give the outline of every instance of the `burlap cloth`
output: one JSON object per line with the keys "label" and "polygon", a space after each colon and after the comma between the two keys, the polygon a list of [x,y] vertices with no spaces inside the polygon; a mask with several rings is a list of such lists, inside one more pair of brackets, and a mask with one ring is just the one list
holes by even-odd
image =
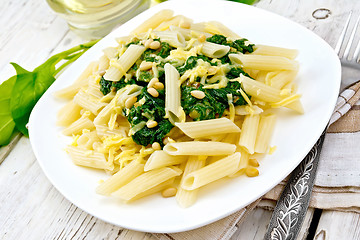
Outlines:
{"label": "burlap cloth", "polygon": [[[324,209],[329,209],[343,211],[350,211],[360,213],[360,100],[360,82],[358,82],[343,91],[340,95],[331,120],[332,125],[328,129],[321,154],[317,175],[310,203],[310,207]],[[246,217],[259,203],[260,199],[248,206],[225,218],[213,223],[197,229],[185,232],[166,234],[155,234],[153,235],[162,240],[222,240],[229,239],[236,229],[235,225],[241,223]],[[279,184],[262,197],[260,207],[271,209],[275,206],[276,201],[280,195],[282,190],[286,183],[286,179]]]}

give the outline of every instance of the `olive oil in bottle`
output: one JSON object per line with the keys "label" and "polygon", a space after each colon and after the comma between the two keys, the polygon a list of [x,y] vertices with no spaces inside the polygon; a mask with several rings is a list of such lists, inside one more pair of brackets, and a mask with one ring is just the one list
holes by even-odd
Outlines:
{"label": "olive oil in bottle", "polygon": [[84,38],[97,38],[102,37],[109,33],[113,28],[125,22],[141,12],[148,8],[150,4],[150,0],[46,0],[51,8],[68,22],[70,29],[71,29]]}

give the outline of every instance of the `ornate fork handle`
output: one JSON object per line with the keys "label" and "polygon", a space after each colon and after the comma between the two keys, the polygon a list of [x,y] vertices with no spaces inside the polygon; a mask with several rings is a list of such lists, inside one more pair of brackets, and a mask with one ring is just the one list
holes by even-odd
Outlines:
{"label": "ornate fork handle", "polygon": [[321,150],[325,137],[326,128],[316,143],[311,150],[296,169],[294,170],[279,199],[275,208],[266,234],[264,239],[279,240],[288,240],[296,239],[307,211],[315,178]]}

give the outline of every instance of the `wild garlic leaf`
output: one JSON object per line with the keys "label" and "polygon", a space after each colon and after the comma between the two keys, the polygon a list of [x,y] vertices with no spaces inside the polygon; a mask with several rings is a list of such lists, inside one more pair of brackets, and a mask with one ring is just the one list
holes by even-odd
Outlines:
{"label": "wild garlic leaf", "polygon": [[53,76],[55,69],[56,59],[51,58],[40,66],[36,68],[33,72],[19,73],[18,71],[19,67],[14,67],[17,71],[17,76],[15,84],[11,95],[10,106],[12,117],[17,127],[24,135],[28,136],[28,131],[26,127],[30,114],[32,110],[36,103],[47,89],[56,80]]}
{"label": "wild garlic leaf", "polygon": [[14,76],[3,82],[0,86],[0,146],[6,145],[10,142],[12,133],[14,132],[15,124],[15,122],[13,121],[10,109],[10,98],[12,90],[16,80],[16,76]]}
{"label": "wild garlic leaf", "polygon": [[[51,85],[55,81],[55,77],[67,66],[73,62],[96,43],[99,40],[95,40],[90,42],[80,45],[59,53],[51,57],[45,62],[31,72],[26,70],[17,64],[15,63],[11,63],[15,69],[17,74],[0,85],[0,146],[8,144],[15,129],[21,131],[24,135],[28,136],[28,131],[26,127],[31,112],[36,103],[43,94]],[[62,61],[65,61],[59,65],[61,66],[55,66]]]}

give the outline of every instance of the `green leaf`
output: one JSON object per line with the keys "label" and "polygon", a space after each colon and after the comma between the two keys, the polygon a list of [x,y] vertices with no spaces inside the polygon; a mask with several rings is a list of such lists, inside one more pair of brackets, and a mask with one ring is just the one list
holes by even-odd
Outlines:
{"label": "green leaf", "polygon": [[[55,76],[60,72],[68,65],[74,61],[95,44],[99,40],[95,40],[72,48],[57,54],[51,57],[45,62],[36,68],[31,72],[26,70],[17,64],[15,63],[11,63],[16,71],[17,75],[12,77],[0,85],[0,146],[8,144],[10,141],[15,128],[22,132],[24,135],[28,136],[28,131],[26,127],[31,112],[36,103],[43,94],[51,85],[55,80]],[[65,60],[59,67],[55,66],[62,60]]]}
{"label": "green leaf", "polygon": [[12,117],[17,127],[24,135],[28,136],[28,131],[26,127],[31,112],[36,103],[47,89],[56,79],[51,75],[51,66],[43,66],[45,67],[35,69],[36,71],[23,74],[17,75],[16,82],[14,86],[14,90],[11,95],[10,106]]}
{"label": "green leaf", "polygon": [[12,62],[10,63],[15,69],[17,74],[21,74],[28,73],[30,72],[26,70],[17,64]]}
{"label": "green leaf", "polygon": [[15,127],[15,122],[13,121],[10,109],[10,96],[16,80],[16,76],[14,76],[3,82],[0,86],[0,146],[6,145],[10,142],[11,136],[14,131]]}
{"label": "green leaf", "polygon": [[254,4],[257,0],[228,0],[230,1],[242,3],[250,5]]}

